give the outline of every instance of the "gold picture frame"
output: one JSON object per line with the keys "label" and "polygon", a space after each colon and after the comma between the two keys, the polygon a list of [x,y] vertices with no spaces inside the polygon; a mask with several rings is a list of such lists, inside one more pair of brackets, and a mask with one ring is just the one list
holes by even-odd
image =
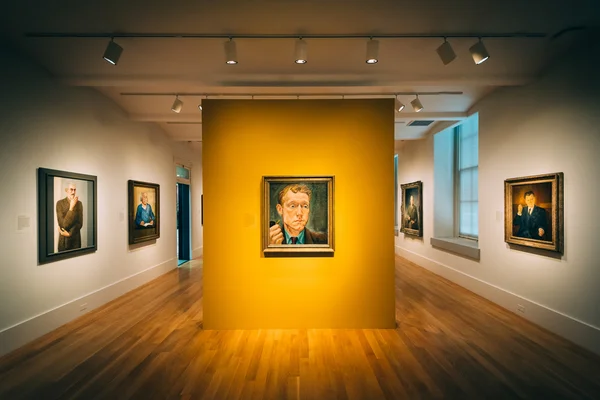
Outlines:
{"label": "gold picture frame", "polygon": [[128,180],[128,198],[129,244],[135,244],[147,241],[154,241],[160,237],[160,186],[157,184],[132,180]]}
{"label": "gold picture frame", "polygon": [[263,189],[263,214],[262,218],[263,236],[263,252],[268,253],[334,253],[334,176],[264,176],[262,181]]}
{"label": "gold picture frame", "polygon": [[505,243],[514,244],[563,253],[564,233],[564,227],[563,172],[505,179]]}
{"label": "gold picture frame", "polygon": [[422,201],[423,197],[422,190],[422,180],[405,184],[401,184],[402,197],[401,214],[401,232],[408,236],[421,237],[423,236],[423,222]]}

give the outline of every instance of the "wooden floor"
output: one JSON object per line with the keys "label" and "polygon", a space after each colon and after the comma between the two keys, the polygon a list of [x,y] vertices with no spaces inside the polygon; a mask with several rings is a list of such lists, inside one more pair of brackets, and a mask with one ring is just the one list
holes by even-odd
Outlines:
{"label": "wooden floor", "polygon": [[78,319],[0,359],[0,399],[106,398],[171,399],[423,399],[427,398],[472,399],[528,398],[537,399],[600,399],[600,358],[401,258],[396,258],[396,301],[398,330],[256,330],[202,331],[202,261],[194,261]]}

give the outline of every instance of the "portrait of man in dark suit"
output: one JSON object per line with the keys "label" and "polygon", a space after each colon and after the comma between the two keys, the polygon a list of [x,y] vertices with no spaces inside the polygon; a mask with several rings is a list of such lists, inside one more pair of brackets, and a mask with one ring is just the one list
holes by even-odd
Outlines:
{"label": "portrait of man in dark suit", "polygon": [[404,219],[405,221],[405,227],[409,229],[413,229],[418,230],[419,228],[419,216],[418,209],[414,201],[414,195],[410,195],[409,201],[409,205],[406,207]]}
{"label": "portrait of man in dark suit", "polygon": [[410,182],[412,183],[401,184],[402,196],[402,200],[401,213],[402,217],[401,232],[408,236],[422,237],[423,233],[423,215],[422,202],[423,198],[422,191],[422,181]]}
{"label": "portrait of man in dark suit", "polygon": [[505,242],[516,245],[548,250],[562,253],[564,240],[564,220],[563,211],[564,207],[563,192],[563,173],[552,173],[540,175],[511,178],[505,180],[505,201],[504,230]]}
{"label": "portrait of man in dark suit", "polygon": [[517,213],[513,220],[513,225],[518,226],[518,230],[515,235],[515,236],[524,238],[542,240],[546,240],[546,234],[548,229],[547,224],[547,215],[545,209],[536,205],[536,198],[533,191],[528,191],[524,194],[525,206],[520,203],[518,204]]}
{"label": "portrait of man in dark suit", "polygon": [[293,183],[287,185],[280,190],[278,194],[278,200],[276,206],[277,215],[281,218],[277,221],[271,221],[269,231],[269,244],[290,244],[294,245],[311,244],[327,244],[328,240],[327,233],[310,230],[307,226],[310,217],[311,209],[312,190],[308,185],[301,183]]}

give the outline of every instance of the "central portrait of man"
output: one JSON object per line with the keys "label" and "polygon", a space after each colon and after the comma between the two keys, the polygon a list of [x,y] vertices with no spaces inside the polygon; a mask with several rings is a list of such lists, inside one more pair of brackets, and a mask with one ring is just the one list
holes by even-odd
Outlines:
{"label": "central portrait of man", "polygon": [[333,184],[334,178],[330,176],[320,177],[291,177],[263,177],[265,208],[263,226],[263,251],[268,252],[333,252]]}

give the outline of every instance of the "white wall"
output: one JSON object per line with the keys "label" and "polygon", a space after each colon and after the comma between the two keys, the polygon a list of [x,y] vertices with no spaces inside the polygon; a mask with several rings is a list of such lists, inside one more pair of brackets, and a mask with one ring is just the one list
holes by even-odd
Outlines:
{"label": "white wall", "polygon": [[[0,180],[1,196],[0,219],[5,223],[0,232],[0,355],[5,353],[146,282],[176,266],[175,207],[175,158],[190,160],[197,168],[195,176],[201,177],[201,150],[187,143],[173,143],[156,124],[131,122],[120,108],[95,90],[62,86],[51,79],[46,72],[5,49],[0,49],[0,87]],[[97,197],[98,249],[96,253],[38,266],[37,201],[37,167],[97,175]],[[159,183],[161,190],[161,235],[158,240],[130,246],[128,242],[127,207],[127,183],[129,179]],[[201,182],[195,179],[192,183],[194,212],[199,213]],[[21,231],[17,230],[17,216],[30,217],[30,227]],[[201,230],[193,232],[195,245],[201,248]],[[87,303],[86,310],[80,310],[83,303]]]}
{"label": "white wall", "polygon": [[[536,81],[524,87],[499,89],[481,101],[470,112],[479,112],[479,232],[480,262],[474,261],[434,248],[429,244],[433,231],[433,139],[400,143],[397,149],[399,156],[399,183],[423,180],[424,199],[424,239],[420,240],[405,238],[402,233],[396,240],[396,249],[399,254],[486,297],[512,311],[520,304],[525,305],[524,317],[600,354],[600,248],[598,239],[597,201],[600,196],[600,112],[600,80],[598,76],[599,40],[591,38],[588,42],[561,58]],[[504,207],[504,179],[553,172],[564,172],[564,253],[561,257],[554,253],[507,245],[504,241],[503,211]]]}

